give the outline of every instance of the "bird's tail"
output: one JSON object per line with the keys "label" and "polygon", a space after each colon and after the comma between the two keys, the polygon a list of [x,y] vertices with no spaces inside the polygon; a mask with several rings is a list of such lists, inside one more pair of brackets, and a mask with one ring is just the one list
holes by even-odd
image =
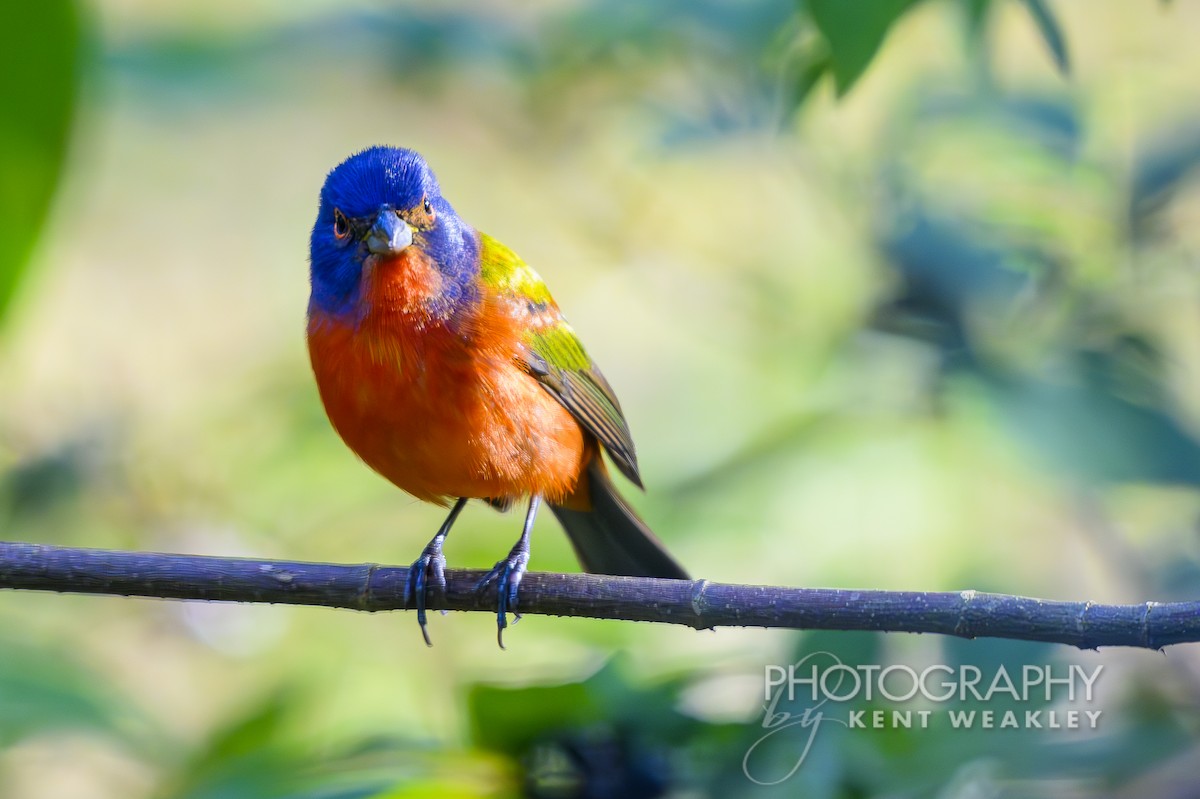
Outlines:
{"label": "bird's tail", "polygon": [[584,569],[591,573],[681,579],[690,579],[684,569],[669,553],[649,528],[618,493],[609,476],[600,457],[595,457],[580,480],[587,480],[586,490],[590,500],[591,510],[578,510],[551,504],[552,510],[564,528]]}

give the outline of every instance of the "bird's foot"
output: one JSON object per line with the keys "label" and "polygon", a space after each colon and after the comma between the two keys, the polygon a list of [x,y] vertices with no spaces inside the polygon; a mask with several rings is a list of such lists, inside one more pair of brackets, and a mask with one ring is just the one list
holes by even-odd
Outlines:
{"label": "bird's foot", "polygon": [[406,607],[415,606],[418,623],[427,646],[433,646],[427,630],[427,605],[430,594],[440,600],[444,600],[446,587],[444,572],[446,562],[441,548],[445,537],[440,534],[430,541],[416,561],[410,566],[408,584],[409,589],[405,603]]}
{"label": "bird's foot", "polygon": [[444,603],[446,584],[444,572],[446,563],[442,550],[444,542],[457,517],[467,502],[467,498],[459,498],[454,505],[437,533],[426,546],[421,555],[410,567],[405,600],[405,607],[416,606],[417,618],[426,646],[433,646],[427,630],[427,602],[431,589],[434,596]]}
{"label": "bird's foot", "polygon": [[482,592],[495,581],[497,593],[497,623],[498,627],[497,640],[500,648],[504,650],[503,633],[508,625],[507,613],[512,612],[514,624],[520,617],[518,610],[518,591],[520,583],[527,569],[530,551],[527,537],[523,536],[513,548],[507,557],[497,563],[478,583],[477,590]]}

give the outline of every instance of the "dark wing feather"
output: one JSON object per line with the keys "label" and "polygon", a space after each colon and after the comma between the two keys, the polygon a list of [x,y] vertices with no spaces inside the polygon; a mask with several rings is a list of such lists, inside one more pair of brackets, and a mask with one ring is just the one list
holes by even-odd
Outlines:
{"label": "dark wing feather", "polygon": [[[548,392],[567,408],[586,430],[598,439],[621,472],[637,486],[642,487],[633,441],[616,396],[597,366],[588,359],[586,368],[555,366],[553,350],[545,354],[539,351],[539,343],[545,348],[547,337],[532,336],[523,364]],[[554,336],[568,335],[583,356],[587,357],[569,328],[563,323]]]}

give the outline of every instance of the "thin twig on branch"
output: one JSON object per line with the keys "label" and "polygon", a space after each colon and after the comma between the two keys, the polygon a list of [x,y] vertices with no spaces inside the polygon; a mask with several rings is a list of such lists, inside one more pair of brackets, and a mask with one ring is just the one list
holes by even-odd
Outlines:
{"label": "thin twig on branch", "polygon": [[[1055,601],[971,591],[935,592],[793,588],[579,574],[527,573],[520,587],[521,613],[681,624],[700,629],[729,626],[937,633],[967,638],[992,637],[1060,643],[1087,649],[1103,646],[1129,646],[1156,649],[1175,644],[1200,641],[1200,602],[1146,603],[1121,605]],[[405,609],[409,568],[371,564],[345,565],[71,548],[0,542],[0,588],[177,599],[309,605],[377,611]],[[444,604],[431,596],[431,607],[462,611],[492,611],[495,606],[494,586],[481,593],[475,588],[485,571],[452,569],[446,571],[447,589]]]}

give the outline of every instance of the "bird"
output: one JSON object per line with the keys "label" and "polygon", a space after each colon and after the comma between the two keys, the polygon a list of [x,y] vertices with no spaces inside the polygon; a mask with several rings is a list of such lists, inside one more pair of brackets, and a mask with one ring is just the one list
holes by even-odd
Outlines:
{"label": "bird", "polygon": [[531,531],[540,506],[547,504],[564,529],[584,570],[593,573],[689,580],[683,568],[617,490],[606,466],[604,452],[622,475],[643,489],[633,440],[616,395],[561,312],[541,276],[506,245],[469,225],[448,201],[427,161],[412,149],[376,145],[354,153],[331,170],[324,181],[310,241],[310,290],[306,339],[318,393],[334,430],[366,465],[415,498],[449,508],[445,520],[410,568],[405,607],[414,606],[425,643],[431,646],[426,611],[432,595],[445,595],[443,544],[468,500],[480,500],[501,511],[523,501],[527,507],[519,539],[478,584],[480,592],[496,584],[497,642],[502,649],[509,615],[520,618],[518,590],[529,561]]}

